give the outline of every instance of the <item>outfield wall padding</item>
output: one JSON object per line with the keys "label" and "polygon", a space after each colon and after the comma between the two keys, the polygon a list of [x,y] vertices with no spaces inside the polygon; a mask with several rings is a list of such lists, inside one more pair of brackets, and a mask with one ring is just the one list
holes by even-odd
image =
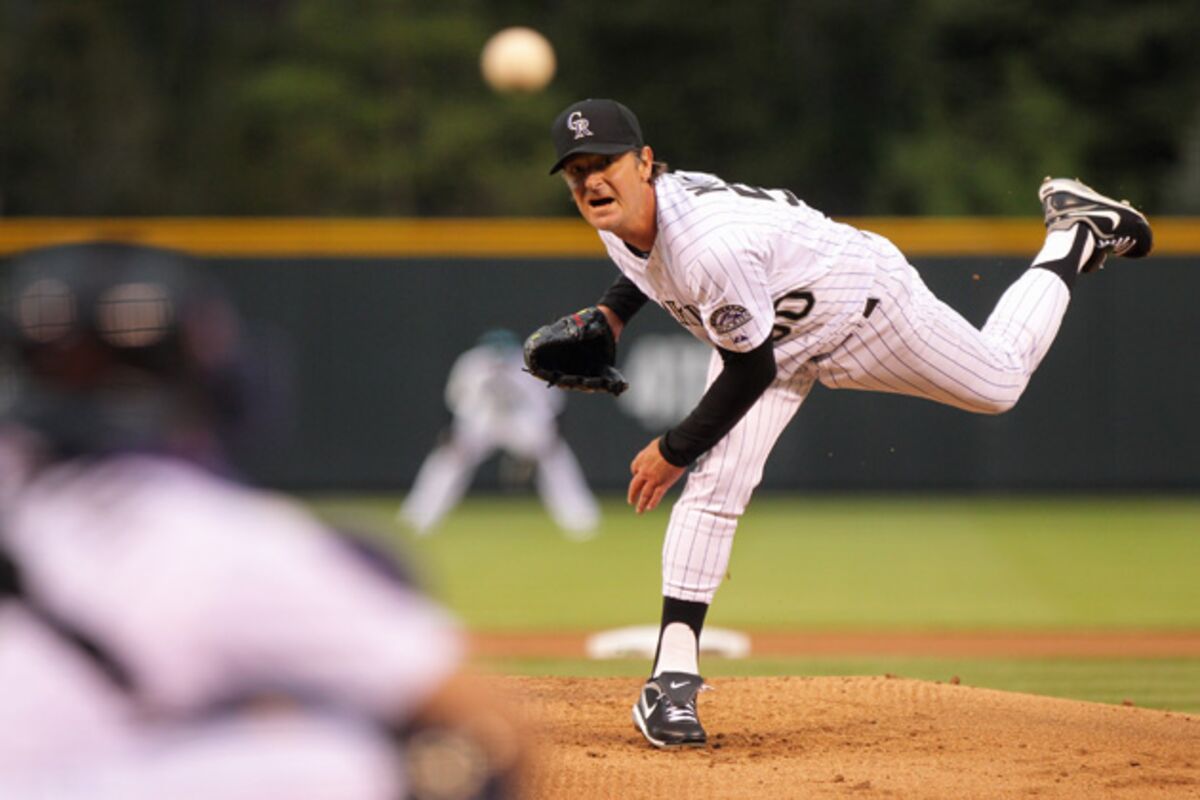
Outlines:
{"label": "outfield wall padding", "polygon": [[[974,415],[913,398],[816,388],[778,444],[765,472],[764,488],[823,490],[1015,490],[1200,489],[1200,355],[1200,317],[1193,308],[1200,293],[1200,258],[1168,257],[1140,263],[1116,260],[1102,273],[1079,280],[1058,338],[1015,410],[997,417]],[[444,378],[454,358],[488,328],[506,327],[523,333],[596,299],[616,273],[603,259],[236,259],[209,259],[251,317],[268,322],[278,363],[288,363],[297,385],[289,435],[270,447],[242,452],[240,460],[250,474],[268,484],[294,489],[401,490],[409,486],[422,459],[450,418],[441,400]],[[619,490],[627,480],[629,459],[689,400],[683,396],[635,417],[629,406],[601,396],[571,395],[561,426],[598,490]],[[655,398],[680,391],[694,376],[672,373],[697,360],[686,335],[664,312],[649,304],[628,327],[618,359],[635,383],[658,382]],[[1004,288],[1026,267],[1024,258],[915,258],[928,285],[974,324],[981,325]],[[490,463],[481,472],[476,487],[496,488],[500,470]]]}
{"label": "outfield wall padding", "polygon": [[[509,328],[521,334],[596,300],[617,274],[591,230],[579,220],[392,220],[0,219],[0,253],[6,257],[29,246],[100,238],[176,247],[192,253],[220,277],[250,320],[270,385],[291,385],[290,402],[270,405],[270,438],[236,450],[236,464],[253,480],[286,490],[401,491],[409,487],[423,458],[450,419],[441,399],[445,378],[454,358],[489,328]],[[1200,222],[1185,217],[1156,220],[1156,254],[1143,262],[1114,259],[1103,272],[1080,279],[1057,340],[1015,410],[997,417],[978,416],[914,398],[816,388],[779,442],[767,466],[763,486],[773,490],[1185,490],[1200,490],[1200,313]],[[650,304],[628,326],[617,359],[633,385],[625,397],[570,395],[561,426],[597,490],[623,491],[631,457],[655,435],[685,415],[700,392],[707,351],[662,311]],[[865,225],[898,241],[934,292],[979,326],[1005,288],[1025,269],[1042,231],[1038,220],[941,220],[882,218]],[[527,474],[491,459],[479,472],[476,488],[505,488],[507,476]]]}

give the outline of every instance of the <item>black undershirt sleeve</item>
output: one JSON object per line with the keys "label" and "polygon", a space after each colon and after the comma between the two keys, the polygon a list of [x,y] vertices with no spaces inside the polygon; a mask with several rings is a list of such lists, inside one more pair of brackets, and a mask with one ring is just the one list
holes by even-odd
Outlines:
{"label": "black undershirt sleeve", "polygon": [[625,324],[646,303],[647,297],[635,284],[622,274],[609,288],[599,300],[597,305],[603,305],[611,309]]}
{"label": "black undershirt sleeve", "polygon": [[693,411],[680,423],[666,432],[659,440],[659,450],[665,460],[676,466],[688,466],[716,444],[736,425],[772,382],[776,374],[773,340],[769,336],[760,346],[748,352],[740,353],[717,348],[724,362],[722,372],[710,386]]}

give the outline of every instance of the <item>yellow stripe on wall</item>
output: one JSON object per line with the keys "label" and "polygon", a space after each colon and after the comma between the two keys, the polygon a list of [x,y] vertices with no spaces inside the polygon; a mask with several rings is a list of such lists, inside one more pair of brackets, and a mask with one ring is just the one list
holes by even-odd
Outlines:
{"label": "yellow stripe on wall", "polygon": [[[604,252],[594,231],[579,219],[362,219],[293,218],[0,218],[0,256],[32,247],[102,239],[167,247],[209,257],[316,257],[347,258],[420,257],[506,258],[525,257],[603,257]],[[918,218],[876,217],[845,219],[849,223],[892,239],[908,256],[1033,256],[1043,240],[1042,221],[1024,218]],[[1156,255],[1200,255],[1200,218],[1167,217],[1153,219]]]}

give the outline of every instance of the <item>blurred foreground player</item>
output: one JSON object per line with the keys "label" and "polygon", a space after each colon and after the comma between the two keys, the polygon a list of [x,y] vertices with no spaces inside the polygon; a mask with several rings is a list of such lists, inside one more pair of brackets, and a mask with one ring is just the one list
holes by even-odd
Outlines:
{"label": "blurred foreground player", "polygon": [[229,305],[177,254],[143,247],[94,243],[25,253],[8,266],[1,328],[7,374],[0,456],[0,798],[316,800],[512,797],[519,749],[511,725],[458,673],[463,643],[447,613],[409,585],[395,563],[359,541],[325,527],[295,502],[238,485],[208,469],[244,403],[237,319]]}
{"label": "blurred foreground player", "polygon": [[454,417],[445,439],[428,455],[399,513],[399,519],[421,534],[429,533],[462,497],[479,465],[497,450],[537,465],[536,484],[545,507],[566,536],[578,540],[592,537],[599,522],[599,508],[571,449],[559,433],[557,419],[565,402],[560,392],[547,392],[544,386],[523,372],[523,357],[520,342],[512,331],[497,329],[484,333],[477,345],[461,354],[450,370],[444,398]]}

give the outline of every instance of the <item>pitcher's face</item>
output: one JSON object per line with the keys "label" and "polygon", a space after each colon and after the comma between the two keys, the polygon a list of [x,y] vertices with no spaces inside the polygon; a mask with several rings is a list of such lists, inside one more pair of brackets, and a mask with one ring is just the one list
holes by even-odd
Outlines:
{"label": "pitcher's face", "polygon": [[650,179],[653,163],[653,155],[650,147],[643,147],[641,153],[630,151],[616,155],[588,154],[576,155],[565,163],[562,172],[578,209],[585,220],[596,229],[608,231],[620,236],[622,231],[643,229],[647,223],[646,216],[654,214],[654,191]]}

